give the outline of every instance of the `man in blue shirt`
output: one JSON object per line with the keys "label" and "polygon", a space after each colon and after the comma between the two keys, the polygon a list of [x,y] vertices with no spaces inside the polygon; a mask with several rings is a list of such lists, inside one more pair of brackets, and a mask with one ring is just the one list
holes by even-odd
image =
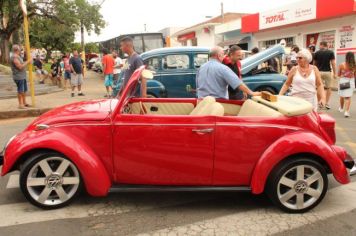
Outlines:
{"label": "man in blue shirt", "polygon": [[224,57],[224,50],[220,47],[214,47],[209,51],[210,60],[202,66],[197,73],[196,79],[197,91],[198,98],[202,98],[208,96],[212,96],[218,98],[228,99],[228,85],[235,90],[239,89],[249,95],[254,96],[259,96],[261,92],[254,92],[249,89],[238,77],[230,68],[222,64]]}

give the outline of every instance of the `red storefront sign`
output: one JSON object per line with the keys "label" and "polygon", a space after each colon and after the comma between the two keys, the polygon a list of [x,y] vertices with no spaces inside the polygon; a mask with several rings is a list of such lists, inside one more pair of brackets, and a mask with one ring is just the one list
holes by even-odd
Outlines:
{"label": "red storefront sign", "polygon": [[186,34],[180,35],[178,37],[178,41],[186,41],[190,39],[194,39],[196,36],[195,32],[191,32]]}
{"label": "red storefront sign", "polygon": [[349,15],[356,14],[356,0],[312,0],[308,1],[305,0],[277,9],[271,11],[258,13],[245,16],[242,17],[242,33],[253,33],[258,31],[284,27],[319,21]]}

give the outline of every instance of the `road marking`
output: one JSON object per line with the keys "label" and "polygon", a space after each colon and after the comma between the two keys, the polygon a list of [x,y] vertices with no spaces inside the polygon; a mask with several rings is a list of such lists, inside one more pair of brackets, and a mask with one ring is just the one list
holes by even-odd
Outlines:
{"label": "road marking", "polygon": [[175,235],[232,235],[270,235],[299,227],[334,216],[348,212],[356,208],[356,182],[331,189],[321,204],[316,209],[304,214],[291,214],[283,213],[275,208],[255,209],[257,210],[244,211],[234,214],[198,222],[191,224],[163,229],[140,235],[166,235],[170,234]]}
{"label": "road marking", "polygon": [[13,174],[11,175],[10,175],[6,188],[9,189],[15,188],[19,188],[19,174]]}

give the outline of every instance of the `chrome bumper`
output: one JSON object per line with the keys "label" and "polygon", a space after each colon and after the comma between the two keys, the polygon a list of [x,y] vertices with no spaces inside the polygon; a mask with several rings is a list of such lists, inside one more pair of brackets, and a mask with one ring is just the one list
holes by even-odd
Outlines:
{"label": "chrome bumper", "polygon": [[4,152],[2,152],[4,151],[0,152],[0,166],[2,166],[4,161]]}
{"label": "chrome bumper", "polygon": [[346,168],[350,169],[350,175],[353,176],[351,175],[356,175],[356,165],[355,161],[351,156],[351,155],[347,153],[347,155],[344,161],[344,164]]}

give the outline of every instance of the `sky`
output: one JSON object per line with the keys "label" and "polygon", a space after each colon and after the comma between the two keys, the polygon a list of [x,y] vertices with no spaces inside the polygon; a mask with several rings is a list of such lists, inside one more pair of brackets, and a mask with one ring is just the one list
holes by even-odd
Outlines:
{"label": "sky", "polygon": [[[100,35],[93,34],[85,36],[85,42],[95,42],[109,39],[123,34],[143,32],[145,23],[147,32],[156,32],[167,27],[188,27],[207,20],[206,16],[217,16],[221,14],[221,2],[223,2],[224,8],[224,12],[254,13],[276,8],[293,2],[297,2],[301,0],[174,0],[129,0],[125,1],[119,0],[105,0],[100,10],[106,23],[106,27],[101,31]],[[80,36],[78,32],[76,35],[76,41],[80,42]],[[104,0],[96,0],[99,3]]]}

